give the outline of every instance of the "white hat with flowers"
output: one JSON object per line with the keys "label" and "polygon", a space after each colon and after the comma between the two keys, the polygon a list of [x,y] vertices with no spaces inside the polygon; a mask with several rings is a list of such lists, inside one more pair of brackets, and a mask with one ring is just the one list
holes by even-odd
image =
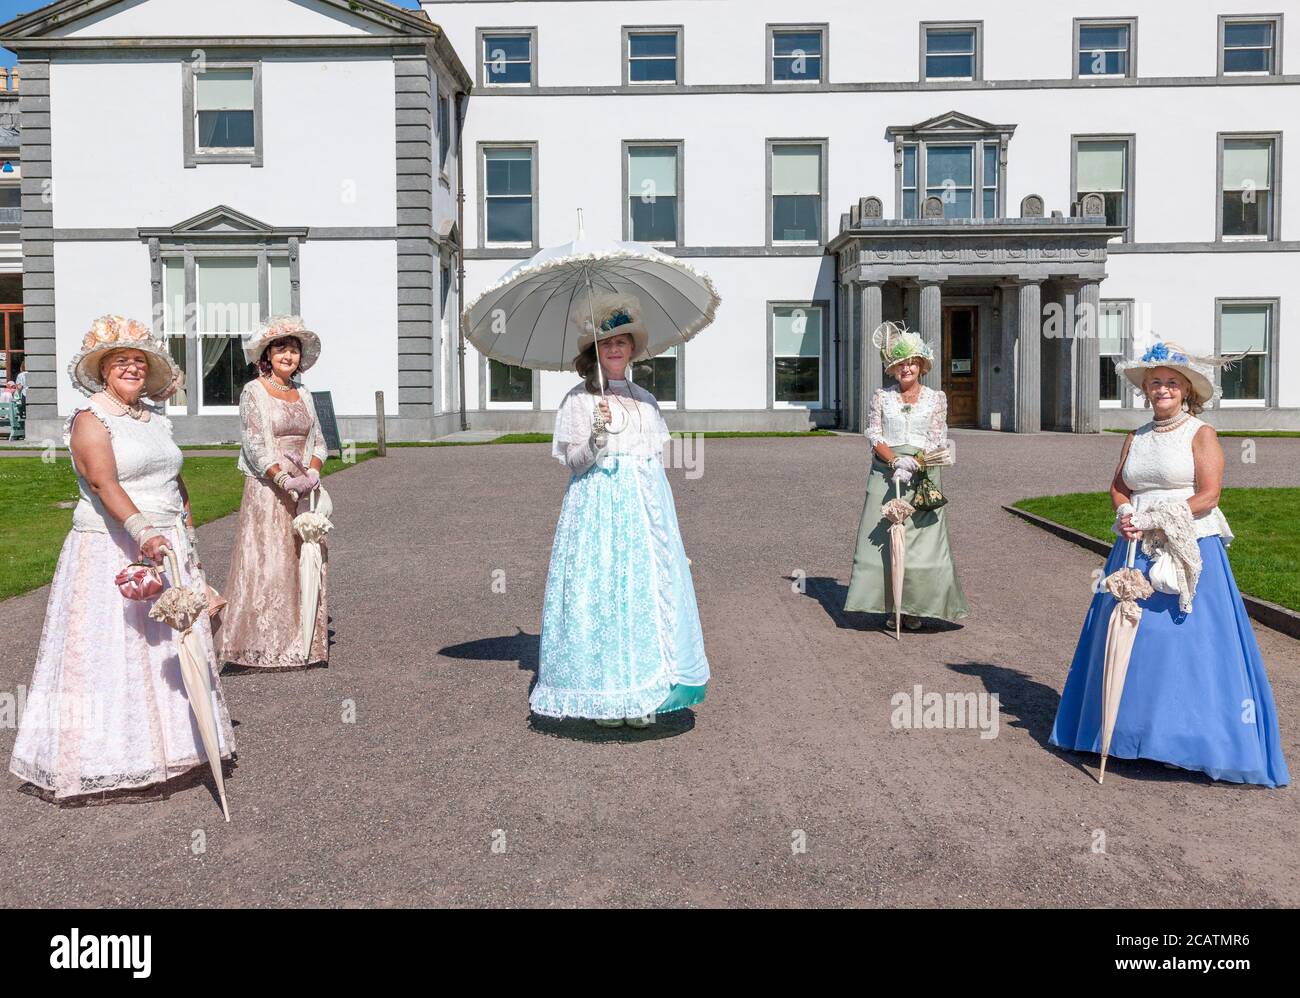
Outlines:
{"label": "white hat with flowers", "polygon": [[892,321],[884,321],[872,333],[872,344],[880,351],[886,372],[904,361],[915,358],[922,362],[923,373],[929,372],[933,362],[933,349],[920,334]]}
{"label": "white hat with flowers", "polygon": [[113,352],[125,350],[140,350],[147,358],[147,373],[142,395],[157,401],[170,397],[184,381],[183,373],[170,356],[165,343],[154,339],[148,326],[136,320],[118,315],[105,315],[95,319],[83,340],[81,350],[73,357],[68,367],[69,376],[77,389],[87,397],[105,389],[105,383],[101,371],[102,362]]}
{"label": "white hat with flowers", "polygon": [[1138,356],[1118,363],[1114,366],[1140,391],[1147,372],[1156,368],[1169,368],[1181,374],[1190,384],[1197,404],[1204,406],[1221,397],[1222,390],[1215,382],[1214,369],[1231,365],[1237,358],[1195,355],[1177,343],[1155,339]]}

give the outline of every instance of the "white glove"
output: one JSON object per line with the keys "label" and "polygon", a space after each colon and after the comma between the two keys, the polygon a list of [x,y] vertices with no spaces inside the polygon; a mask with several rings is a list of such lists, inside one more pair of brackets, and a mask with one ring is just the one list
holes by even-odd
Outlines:
{"label": "white glove", "polygon": [[900,466],[894,470],[891,480],[902,485],[907,485],[911,480],[913,473],[905,468]]}
{"label": "white glove", "polygon": [[896,472],[905,470],[909,476],[920,469],[920,464],[915,458],[905,455],[900,455],[895,458],[893,465]]}

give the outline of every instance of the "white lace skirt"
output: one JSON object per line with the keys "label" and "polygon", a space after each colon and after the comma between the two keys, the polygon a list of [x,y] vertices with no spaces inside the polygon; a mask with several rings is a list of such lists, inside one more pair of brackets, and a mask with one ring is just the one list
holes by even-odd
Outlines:
{"label": "white lace skirt", "polygon": [[[207,762],[180,673],[177,633],[169,625],[149,619],[150,602],[125,600],[114,583],[115,574],[139,553],[126,531],[106,532],[70,531],[61,552],[51,588],[37,660],[10,763],[11,772],[60,798],[149,786],[166,781]],[[212,676],[223,759],[234,753],[234,737],[216,671]],[[194,576],[184,536],[163,530],[178,556],[185,584]],[[210,628],[205,617],[195,625],[211,664],[214,660]]]}

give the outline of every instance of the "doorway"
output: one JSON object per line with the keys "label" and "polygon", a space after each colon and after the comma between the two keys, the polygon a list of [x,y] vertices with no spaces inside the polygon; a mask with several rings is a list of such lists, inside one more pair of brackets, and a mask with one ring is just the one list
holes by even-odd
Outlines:
{"label": "doorway", "polygon": [[942,308],[942,348],[943,368],[941,376],[941,386],[947,397],[949,426],[972,427],[978,425],[979,403],[979,386],[978,307],[974,305],[950,305]]}

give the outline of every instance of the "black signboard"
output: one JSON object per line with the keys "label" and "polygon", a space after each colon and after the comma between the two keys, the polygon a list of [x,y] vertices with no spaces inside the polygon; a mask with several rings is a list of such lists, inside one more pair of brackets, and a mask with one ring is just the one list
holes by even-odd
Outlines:
{"label": "black signboard", "polygon": [[332,399],[332,394],[327,391],[322,392],[312,391],[313,399],[316,411],[325,439],[328,451],[338,451],[341,457],[342,445]]}

